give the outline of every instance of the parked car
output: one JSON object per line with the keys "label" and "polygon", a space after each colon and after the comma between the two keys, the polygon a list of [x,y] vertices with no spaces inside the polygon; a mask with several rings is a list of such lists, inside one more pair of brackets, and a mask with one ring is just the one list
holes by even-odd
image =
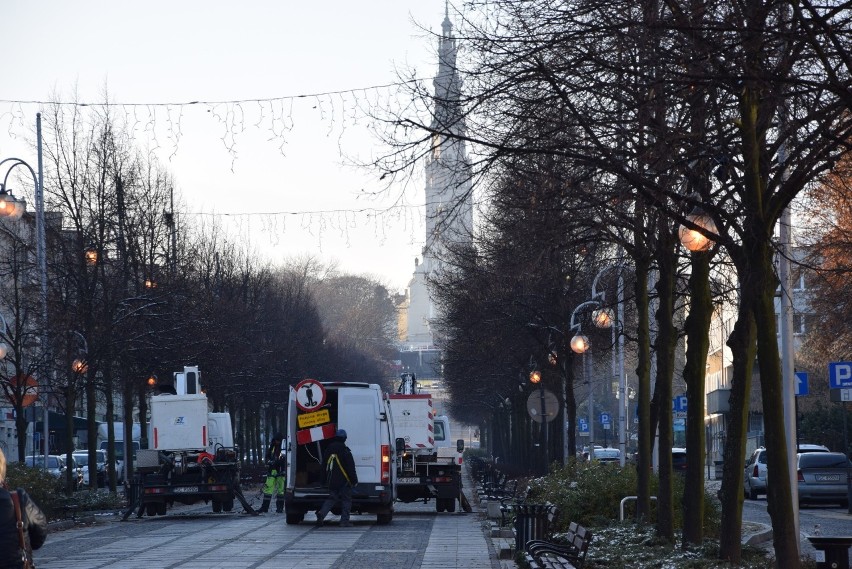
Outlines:
{"label": "parked car", "polygon": [[672,467],[673,471],[682,474],[686,472],[687,468],[687,452],[685,448],[672,448]]}
{"label": "parked car", "polygon": [[[66,465],[66,457],[62,455],[47,455],[47,472],[54,476],[63,483],[65,479]],[[71,467],[74,472],[72,479],[72,490],[78,489],[82,483],[82,472],[72,457]],[[30,467],[43,468],[45,464],[44,455],[33,455],[25,457],[25,464]]]}
{"label": "parked car", "polygon": [[[101,450],[96,451],[97,487],[106,487],[106,452]],[[73,453],[74,459],[82,470],[82,484],[88,487],[90,478],[88,463],[89,456],[87,451],[80,451]]]}
{"label": "parked car", "polygon": [[621,455],[620,450],[615,448],[599,448],[595,447],[589,455],[589,461],[595,461],[603,463],[620,463]]}
{"label": "parked car", "polygon": [[602,445],[595,445],[591,447],[589,445],[585,445],[581,452],[581,459],[584,463],[590,460],[589,456],[591,451],[594,450],[603,449]]}
{"label": "parked car", "polygon": [[[766,494],[767,482],[767,456],[765,447],[759,447],[752,454],[748,461],[746,462],[743,482],[744,486],[744,495],[750,499],[758,499],[760,494]],[[822,445],[802,443],[798,445],[798,449],[799,453],[825,453],[830,452],[828,448]]]}
{"label": "parked car", "polygon": [[[64,471],[65,463],[64,457],[57,455],[47,455],[47,472],[58,478],[61,476]],[[25,456],[25,463],[28,467],[32,467],[41,469],[45,469],[45,455]]]}
{"label": "parked car", "polygon": [[833,452],[820,452],[816,453],[797,453],[798,500],[800,504],[808,502],[836,502],[844,507],[848,507],[847,481],[852,463],[843,453]]}

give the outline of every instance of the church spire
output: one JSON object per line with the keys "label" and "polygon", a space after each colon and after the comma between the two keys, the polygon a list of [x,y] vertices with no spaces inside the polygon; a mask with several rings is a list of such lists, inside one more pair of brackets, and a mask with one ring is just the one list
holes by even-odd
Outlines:
{"label": "church spire", "polygon": [[458,107],[461,90],[461,80],[456,68],[457,54],[456,40],[452,35],[453,26],[449,18],[449,1],[445,0],[445,18],[442,24],[442,34],[439,40],[439,66],[438,73],[433,81],[435,97],[435,106],[432,126],[437,130],[457,130],[464,127],[460,124],[461,114]]}

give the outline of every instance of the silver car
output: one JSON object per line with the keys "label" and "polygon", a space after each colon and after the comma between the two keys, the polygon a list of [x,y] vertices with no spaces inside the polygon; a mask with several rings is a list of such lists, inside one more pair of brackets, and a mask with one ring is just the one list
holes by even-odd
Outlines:
{"label": "silver car", "polygon": [[[767,450],[763,447],[759,447],[753,453],[745,465],[744,479],[743,480],[745,497],[754,500],[758,499],[760,494],[766,494],[767,488]],[[802,443],[798,445],[798,449],[799,453],[826,453],[830,450],[823,445],[809,444]]]}
{"label": "silver car", "polygon": [[847,481],[852,463],[843,453],[830,452],[822,453],[797,453],[798,498],[800,504],[807,502],[835,502],[844,507],[848,507]]}

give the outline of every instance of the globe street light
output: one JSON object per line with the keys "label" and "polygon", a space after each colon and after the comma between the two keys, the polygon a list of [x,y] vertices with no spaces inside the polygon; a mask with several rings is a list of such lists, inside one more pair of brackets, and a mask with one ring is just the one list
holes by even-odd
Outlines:
{"label": "globe street light", "polygon": [[[618,316],[617,320],[623,327],[624,294],[623,279],[621,273],[624,267],[621,261],[616,264],[607,266],[600,270],[593,280],[592,287],[592,300],[599,300],[602,304],[606,303],[605,291],[598,292],[597,287],[600,278],[607,271],[615,268],[618,272],[617,295]],[[620,333],[618,339],[618,365],[616,370],[616,356],[614,351],[612,364],[613,374],[618,376],[618,392],[617,397],[621,403],[625,401],[626,377],[624,371],[624,334]],[[593,312],[593,322],[600,328],[610,328],[612,332],[612,343],[615,347],[616,321],[611,308],[602,308]],[[625,466],[627,445],[627,413],[624,405],[619,404],[619,434],[620,466]]]}
{"label": "globe street light", "polygon": [[[0,217],[11,219],[20,219],[25,209],[25,201],[14,199],[8,189],[8,180],[12,170],[19,166],[24,167],[31,174],[35,188],[34,194],[36,205],[35,219],[36,231],[36,253],[39,272],[40,290],[42,346],[41,347],[46,369],[50,363],[48,329],[46,244],[43,187],[43,175],[41,113],[36,113],[38,175],[26,161],[18,158],[8,158],[0,161],[0,165],[9,164],[0,191]],[[48,383],[46,377],[42,374],[39,392],[44,394],[43,411],[44,469],[48,466],[49,442]]]}
{"label": "globe street light", "polygon": [[602,303],[594,299],[582,303],[575,308],[571,315],[569,328],[569,332],[575,332],[569,343],[571,348],[575,353],[583,355],[584,369],[584,373],[589,386],[589,433],[590,443],[594,444],[594,402],[593,385],[591,379],[591,365],[590,354],[587,358],[586,353],[590,347],[590,343],[588,337],[582,334],[582,328],[580,323],[575,321],[577,314],[583,309],[592,306],[600,308]]}
{"label": "globe street light", "polygon": [[[699,205],[695,205],[692,211],[686,216],[686,220],[690,225],[681,225],[679,229],[679,238],[681,242],[689,251],[694,252],[706,251],[715,241],[705,234],[717,234],[718,230],[711,216]],[[690,199],[696,201],[702,199],[697,194],[693,194]]]}

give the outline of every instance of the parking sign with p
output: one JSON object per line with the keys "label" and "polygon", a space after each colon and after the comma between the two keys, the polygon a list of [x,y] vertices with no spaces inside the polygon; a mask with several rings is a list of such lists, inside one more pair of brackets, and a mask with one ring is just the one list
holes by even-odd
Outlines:
{"label": "parking sign with p", "polygon": [[852,362],[831,362],[829,365],[829,388],[836,389],[852,387]]}

